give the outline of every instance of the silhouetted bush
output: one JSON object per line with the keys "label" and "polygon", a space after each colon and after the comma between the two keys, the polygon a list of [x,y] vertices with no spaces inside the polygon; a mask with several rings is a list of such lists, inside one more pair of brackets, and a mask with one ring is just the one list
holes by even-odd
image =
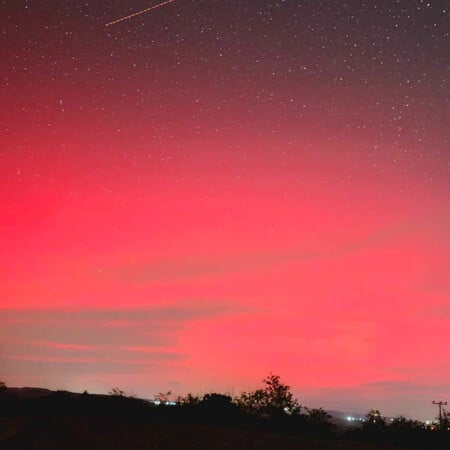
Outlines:
{"label": "silhouetted bush", "polygon": [[325,411],[321,408],[311,408],[313,409],[306,408],[307,414],[305,417],[305,424],[307,428],[309,428],[310,432],[323,435],[330,434],[335,427],[332,421],[332,416]]}
{"label": "silhouetted bush", "polygon": [[371,409],[366,415],[366,419],[364,423],[363,424],[363,429],[367,431],[375,432],[379,432],[385,429],[386,425],[385,419],[380,414],[379,410],[377,410]]}
{"label": "silhouetted bush", "polygon": [[416,420],[411,420],[406,418],[402,416],[398,416],[392,420],[389,426],[392,431],[407,432],[416,431],[425,429],[424,423]]}
{"label": "silhouetted bush", "polygon": [[176,402],[180,405],[191,406],[199,404],[201,400],[201,397],[191,394],[193,393],[189,393],[185,396],[178,396],[176,400]]}
{"label": "silhouetted bush", "polygon": [[109,395],[113,396],[117,396],[121,397],[125,396],[125,392],[119,388],[118,387],[114,387],[109,391]]}
{"label": "silhouetted bush", "polygon": [[450,414],[444,410],[442,429],[429,430],[423,423],[400,416],[388,422],[383,418],[378,410],[370,410],[361,428],[350,431],[346,434],[336,432],[331,416],[321,408],[304,408],[305,413],[292,393],[289,386],[281,382],[279,376],[271,374],[263,380],[264,387],[251,392],[245,392],[233,400],[231,396],[218,393],[210,393],[200,396],[190,394],[178,397],[176,402],[170,401],[171,392],[159,394],[154,398],[160,400],[159,405],[149,401],[129,397],[120,388],[113,388],[109,395],[79,394],[63,391],[54,392],[43,389],[15,389],[0,385],[0,417],[27,417],[32,424],[36,421],[61,417],[78,418],[98,418],[116,421],[120,423],[129,421],[146,423],[161,422],[180,424],[213,425],[238,429],[253,430],[294,435],[332,436],[336,438],[370,442],[382,445],[389,444],[399,445],[414,449],[450,448],[450,432],[447,432]]}
{"label": "silhouetted bush", "polygon": [[293,415],[298,415],[302,407],[294,397],[288,385],[282,383],[279,376],[271,374],[262,381],[266,386],[262,389],[258,389],[249,393],[245,392],[235,399],[236,404],[245,412],[262,417],[273,418],[278,416]]}

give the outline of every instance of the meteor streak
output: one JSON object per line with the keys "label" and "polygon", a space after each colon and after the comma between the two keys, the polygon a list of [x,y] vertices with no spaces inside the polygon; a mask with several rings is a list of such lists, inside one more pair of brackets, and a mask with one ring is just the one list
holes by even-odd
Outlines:
{"label": "meteor streak", "polygon": [[134,17],[150,11],[168,4],[173,2],[176,0],[166,0],[166,1],[137,12],[110,22],[105,25],[107,27]]}

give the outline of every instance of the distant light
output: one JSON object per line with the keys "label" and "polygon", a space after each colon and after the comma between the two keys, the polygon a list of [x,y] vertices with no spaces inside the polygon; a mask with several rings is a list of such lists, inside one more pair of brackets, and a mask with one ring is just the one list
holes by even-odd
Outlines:
{"label": "distant light", "polygon": [[158,399],[154,400],[150,400],[150,402],[157,406],[162,405],[171,406],[175,406],[178,404],[174,401],[172,401],[166,400],[162,401]]}

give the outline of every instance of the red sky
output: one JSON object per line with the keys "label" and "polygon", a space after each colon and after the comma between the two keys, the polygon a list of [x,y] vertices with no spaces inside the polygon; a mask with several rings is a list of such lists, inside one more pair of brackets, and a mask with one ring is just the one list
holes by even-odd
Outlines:
{"label": "red sky", "polygon": [[[81,7],[68,17],[68,4],[59,11],[45,10],[44,6],[10,6],[3,26],[10,43],[3,89],[7,107],[0,112],[2,153],[0,171],[0,377],[9,385],[106,392],[114,386],[147,398],[169,389],[176,393],[217,391],[236,392],[257,387],[270,370],[291,385],[303,405],[364,412],[375,407],[384,413],[429,418],[435,415],[431,400],[445,399],[449,392],[450,359],[447,349],[450,308],[450,203],[447,111],[441,65],[444,17],[437,1],[433,11],[416,10],[417,42],[403,35],[412,25],[399,19],[401,33],[397,37],[394,21],[384,31],[376,27],[369,13],[354,5],[359,28],[344,23],[341,31],[325,24],[336,16],[324,6],[320,16],[313,8],[299,14],[295,1],[266,9],[246,0],[235,11],[231,1],[218,13],[209,2],[176,4],[104,32],[103,24],[138,5]],[[310,30],[308,44],[299,44],[296,34],[307,13],[311,24],[324,27],[322,35]],[[387,65],[372,62],[372,41]],[[393,34],[396,44],[386,44],[386,35]],[[357,44],[345,59],[350,43]],[[433,36],[426,30],[436,22]],[[261,32],[260,19],[269,29]],[[319,53],[324,38],[328,46]],[[317,48],[313,56],[307,46]]]}

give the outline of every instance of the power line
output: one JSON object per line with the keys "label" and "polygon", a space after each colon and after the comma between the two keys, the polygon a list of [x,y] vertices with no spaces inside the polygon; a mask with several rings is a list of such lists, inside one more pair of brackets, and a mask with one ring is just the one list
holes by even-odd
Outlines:
{"label": "power line", "polygon": [[442,426],[443,423],[442,418],[442,407],[448,404],[446,401],[435,401],[431,402],[435,405],[438,405],[439,409],[439,423],[440,429],[444,428]]}

